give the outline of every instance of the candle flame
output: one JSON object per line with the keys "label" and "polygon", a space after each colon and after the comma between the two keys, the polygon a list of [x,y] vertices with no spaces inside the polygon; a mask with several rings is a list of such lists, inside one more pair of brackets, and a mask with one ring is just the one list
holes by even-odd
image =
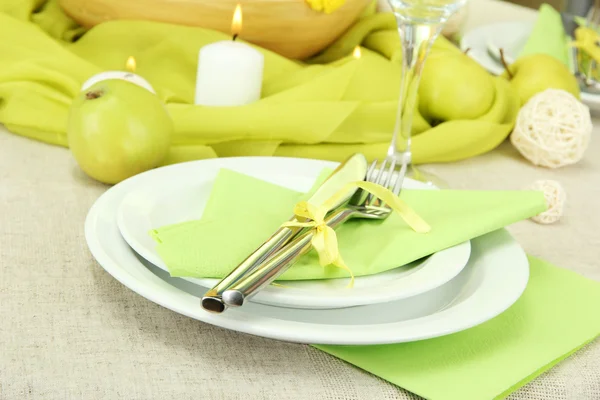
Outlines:
{"label": "candle flame", "polygon": [[353,57],[357,59],[361,58],[361,51],[360,46],[356,46],[353,52]]}
{"label": "candle flame", "polygon": [[130,56],[127,61],[126,64],[126,69],[131,72],[135,72],[136,66],[136,62],[134,57],[132,56]]}
{"label": "candle flame", "polygon": [[232,35],[236,36],[240,34],[242,26],[242,12],[241,5],[237,3],[234,13],[231,27]]}

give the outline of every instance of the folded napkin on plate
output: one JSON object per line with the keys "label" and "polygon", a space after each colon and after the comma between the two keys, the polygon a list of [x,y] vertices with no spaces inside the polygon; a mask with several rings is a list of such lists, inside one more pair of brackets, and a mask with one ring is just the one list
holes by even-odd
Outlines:
{"label": "folded napkin on plate", "polygon": [[[202,46],[217,41],[230,39],[229,35],[205,29],[147,21],[109,21],[86,31],[63,13],[57,0],[11,0],[0,2],[0,36],[14,39],[0,42],[0,99],[0,122],[13,132],[49,143],[66,146],[66,123],[69,107],[84,81],[92,75],[107,70],[122,70],[126,59],[133,55],[137,61],[137,73],[149,80],[166,105],[176,125],[172,149],[165,163],[222,156],[269,155],[331,159],[340,161],[359,150],[371,158],[385,153],[395,121],[400,73],[398,58],[400,45],[393,16],[389,14],[368,15],[357,22],[349,31],[322,54],[306,63],[287,59],[267,50],[257,48],[266,57],[261,101],[242,107],[203,107],[193,105],[198,51]],[[490,113],[477,119],[445,122],[433,127],[417,113],[413,131],[413,159],[415,163],[454,161],[487,152],[503,141],[512,129],[518,109],[518,101],[510,101],[516,97],[498,78],[495,104]],[[364,45],[361,60],[356,60],[350,55],[354,46]]]}
{"label": "folded napkin on plate", "polygon": [[539,13],[530,36],[518,56],[520,57],[533,54],[546,54],[554,57],[568,66],[569,64],[568,46],[569,40],[565,32],[560,13],[551,6],[547,4],[542,4],[539,9]]}
{"label": "folded napkin on plate", "polygon": [[[400,197],[431,225],[432,231],[426,234],[414,233],[395,212],[385,221],[352,220],[337,229],[340,252],[355,276],[374,274],[403,265],[438,251],[538,214],[547,208],[542,192],[528,191],[464,191],[442,190],[404,190]],[[223,168],[216,178],[202,218],[156,229],[151,233],[157,243],[157,251],[173,276],[222,278],[240,263],[290,217],[295,204],[307,195]],[[313,250],[282,275],[281,280],[321,279],[347,277],[346,271],[333,266],[321,267]]]}
{"label": "folded napkin on plate", "polygon": [[530,279],[524,294],[511,308],[499,316],[479,326],[449,336],[409,343],[371,346],[315,346],[318,348],[357,366],[401,387],[430,400],[482,400],[501,399],[524,385],[600,335],[600,319],[597,314],[600,307],[600,284],[567,270],[556,267],[535,257],[530,257]]}

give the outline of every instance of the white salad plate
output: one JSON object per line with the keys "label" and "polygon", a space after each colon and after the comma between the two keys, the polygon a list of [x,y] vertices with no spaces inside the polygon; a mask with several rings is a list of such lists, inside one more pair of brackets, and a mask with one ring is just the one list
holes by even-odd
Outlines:
{"label": "white salad plate", "polygon": [[[130,191],[136,187],[136,180],[130,179],[111,188],[98,199],[89,211],[85,224],[85,235],[91,253],[103,268],[124,285],[146,298],[176,312],[204,322],[240,332],[276,339],[301,343],[363,345],[407,342],[441,336],[464,330],[484,322],[502,313],[518,299],[526,287],[529,275],[528,260],[522,248],[505,230],[496,231],[473,240],[470,260],[467,265],[454,279],[425,293],[405,299],[379,304],[338,309],[314,310],[285,308],[252,303],[215,315],[200,308],[200,297],[206,288],[178,278],[171,278],[168,273],[148,263],[131,249],[120,233],[117,223],[117,214],[120,204]],[[230,167],[231,163],[264,164],[264,171],[272,171],[272,162],[282,163],[280,170],[300,162],[287,159],[276,161],[237,159],[228,161],[219,159],[196,162],[209,168]],[[303,161],[302,165],[322,166],[329,164],[315,161]],[[171,168],[187,168],[182,164]],[[284,174],[275,179],[286,179]]]}
{"label": "white salad plate", "polygon": [[[200,218],[211,191],[212,185],[219,169],[226,168],[302,192],[310,190],[316,178],[324,168],[335,168],[337,163],[302,159],[253,157],[249,158],[226,158],[187,163],[161,168],[138,175],[128,180],[126,184],[128,189],[116,212],[119,229],[124,239],[135,252],[155,266],[167,271],[167,267],[155,250],[156,244],[149,234],[150,230],[167,225]],[[387,302],[415,296],[440,286],[455,277],[467,264],[470,254],[470,241],[463,243],[438,252],[424,259],[381,273],[369,276],[357,277],[353,288],[347,288],[348,279],[339,279],[300,281],[286,281],[283,286],[269,286],[258,293],[250,300],[257,303],[293,308],[318,309],[339,308]],[[217,283],[218,279],[182,278],[205,288],[211,288]],[[431,189],[431,187],[417,181],[406,179],[403,187],[411,189]],[[201,294],[201,288],[196,291]]]}
{"label": "white salad plate", "polygon": [[[499,50],[501,47],[504,51],[506,61],[510,64],[517,58],[533,28],[533,22],[505,22],[499,23],[484,25],[469,31],[465,33],[461,40],[460,46],[463,51],[469,49],[468,55],[474,59],[487,70],[496,75],[501,75],[504,71],[504,67],[499,59]],[[581,92],[581,100],[585,104],[593,111],[600,111],[600,95],[587,92],[583,89]]]}

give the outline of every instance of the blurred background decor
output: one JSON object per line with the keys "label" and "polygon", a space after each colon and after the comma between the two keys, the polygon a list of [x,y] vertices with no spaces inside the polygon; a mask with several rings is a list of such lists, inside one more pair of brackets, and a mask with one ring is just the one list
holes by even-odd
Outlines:
{"label": "blurred background decor", "polygon": [[537,9],[544,3],[548,4],[555,8],[556,10],[569,13],[574,15],[578,15],[582,16],[589,10],[593,3],[593,0],[521,0],[505,0],[508,2],[532,8]]}
{"label": "blurred background decor", "polygon": [[[8,0],[0,3],[0,35],[20,38],[3,43],[3,72],[0,76],[0,121],[13,133],[69,148],[67,122],[72,106],[91,76],[106,76],[110,71],[144,79],[157,95],[152,99],[163,104],[174,122],[168,153],[159,165],[209,158],[244,156],[274,156],[312,158],[341,161],[357,151],[372,159],[386,153],[396,121],[402,54],[395,18],[388,10],[382,0],[349,0],[335,3],[340,7],[327,9],[301,1],[263,1],[262,15],[254,6],[259,3],[245,1],[238,39],[232,30],[235,2],[188,1],[184,4],[207,5],[222,12],[220,28],[211,29],[179,23],[156,22],[150,14],[132,20],[131,11],[147,12],[161,0],[136,0],[118,5],[107,0]],[[525,34],[512,39],[520,44],[512,49],[497,41],[515,34],[514,23],[502,21],[498,35],[489,35],[490,24],[462,32],[468,9],[453,16],[444,35],[461,41],[461,49],[441,35],[433,45],[418,92],[411,135],[414,164],[453,162],[489,152],[505,141],[514,128],[519,110],[532,96],[549,88],[566,90],[586,104],[600,104],[600,98],[581,91],[568,65],[566,34],[558,11],[546,4],[541,7],[536,21],[527,22]],[[256,95],[249,101],[231,106],[195,102],[200,72],[199,52],[217,44],[224,50],[256,54]],[[253,29],[264,30],[274,43],[284,37],[273,30],[279,22],[259,20],[275,10],[299,18],[304,15],[317,22],[324,18],[348,18],[335,34],[329,31],[328,45],[287,56],[248,40]],[[234,78],[246,76],[238,61],[228,61],[209,73],[208,81],[214,82],[217,75],[225,76],[229,86],[241,91]],[[284,33],[309,38],[321,34],[298,25],[289,25]],[[507,50],[507,66],[494,58],[489,44]],[[131,56],[136,62],[136,70],[124,71],[125,63]],[[163,3],[161,17],[172,18]],[[95,96],[82,104],[100,103]],[[586,108],[581,120],[590,122]],[[285,5],[286,13],[272,4]],[[123,116],[111,111],[113,120]],[[106,6],[90,11],[93,4]],[[296,42],[291,48],[302,49]],[[92,145],[97,154],[100,147]]]}
{"label": "blurred background decor", "polygon": [[60,0],[59,4],[68,16],[84,27],[89,28],[110,20],[145,20],[200,27],[227,33],[231,31],[231,16],[236,4],[240,3],[244,10],[244,26],[243,39],[266,49],[271,50],[289,58],[302,59],[312,56],[329,45],[353,24],[372,0],[353,0],[337,1],[341,6],[329,12],[316,11],[306,0],[264,0],[260,1],[238,0],[184,0],[180,1],[158,0]]}

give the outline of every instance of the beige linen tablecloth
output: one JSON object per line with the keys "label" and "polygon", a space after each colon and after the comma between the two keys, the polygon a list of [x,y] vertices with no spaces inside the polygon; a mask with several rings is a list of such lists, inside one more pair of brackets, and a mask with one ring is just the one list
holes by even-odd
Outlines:
{"label": "beige linen tablecloth", "polygon": [[[89,179],[78,170],[68,151],[13,135],[0,128],[0,399],[272,399],[276,400],[295,399],[414,399],[418,397],[306,345],[290,344],[227,331],[184,317],[145,300],[116,281],[97,264],[88,251],[83,234],[84,219],[89,208],[106,187]],[[600,281],[600,211],[600,128],[595,128],[591,146],[584,161],[577,165],[554,171],[531,166],[507,143],[492,153],[455,164],[433,166],[428,169],[443,178],[455,189],[520,189],[539,179],[556,179],[562,183],[568,195],[565,218],[556,225],[542,226],[526,220],[509,228],[527,252]],[[600,399],[600,343],[595,342],[512,395],[511,399],[562,399],[575,400]],[[471,6],[467,25],[471,27],[491,21],[535,18],[533,12],[510,5],[476,0]]]}

